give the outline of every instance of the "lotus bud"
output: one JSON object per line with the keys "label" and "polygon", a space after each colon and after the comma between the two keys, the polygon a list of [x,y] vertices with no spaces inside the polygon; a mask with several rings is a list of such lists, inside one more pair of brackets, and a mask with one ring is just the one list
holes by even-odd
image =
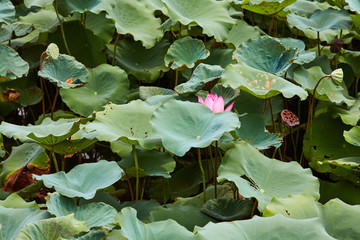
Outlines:
{"label": "lotus bud", "polygon": [[337,68],[339,69],[334,70],[330,75],[334,83],[334,84],[338,85],[341,84],[341,83],[343,79],[343,70],[341,68]]}
{"label": "lotus bud", "polygon": [[49,44],[46,50],[46,52],[47,56],[51,57],[53,59],[57,59],[59,55],[59,49],[57,45],[53,43]]}

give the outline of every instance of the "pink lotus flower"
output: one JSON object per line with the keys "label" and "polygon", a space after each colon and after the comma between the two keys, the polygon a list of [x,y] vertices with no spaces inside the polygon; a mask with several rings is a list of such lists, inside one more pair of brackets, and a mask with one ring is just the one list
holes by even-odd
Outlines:
{"label": "pink lotus flower", "polygon": [[199,103],[206,106],[215,113],[224,112],[230,112],[234,104],[234,102],[232,103],[224,110],[224,101],[222,97],[223,96],[218,97],[217,94],[213,94],[209,93],[206,98],[205,101],[200,97],[198,97],[198,99]]}

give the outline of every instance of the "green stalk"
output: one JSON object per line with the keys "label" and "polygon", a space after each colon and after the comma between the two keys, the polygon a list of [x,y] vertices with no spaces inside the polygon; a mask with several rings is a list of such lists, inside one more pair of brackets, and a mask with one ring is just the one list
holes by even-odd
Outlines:
{"label": "green stalk", "polygon": [[61,21],[57,6],[57,0],[54,0],[54,9],[56,13],[58,20],[60,24],[60,28],[61,30],[62,36],[64,43],[66,49],[68,53],[68,55],[71,55],[69,48],[67,44],[67,42],[65,36],[63,25],[62,21]]}
{"label": "green stalk", "polygon": [[53,147],[52,149],[51,147],[51,152],[53,160],[55,167],[56,172],[59,172],[59,169],[56,157],[54,151]]}
{"label": "green stalk", "polygon": [[132,149],[134,156],[135,165],[136,173],[136,195],[135,199],[136,201],[139,200],[139,180],[140,182],[139,175],[139,170],[137,154],[136,150],[135,145],[132,145]]}
{"label": "green stalk", "polygon": [[114,46],[113,54],[112,65],[114,65],[116,54],[116,48],[119,37],[119,34],[117,33],[116,32],[116,36],[117,34]]}
{"label": "green stalk", "polygon": [[320,42],[320,38],[319,31],[317,31],[317,39],[318,53],[319,57],[321,55]]}
{"label": "green stalk", "polygon": [[212,154],[211,145],[207,148],[209,149],[209,153],[212,167],[213,171],[213,176],[215,191],[215,200],[217,197],[217,173],[213,157],[212,158]]}
{"label": "green stalk", "polygon": [[57,99],[57,98],[59,94],[59,87],[56,87],[56,92],[52,106],[51,113],[51,119],[53,119],[53,115]]}
{"label": "green stalk", "polygon": [[176,70],[175,83],[175,88],[178,84],[178,74],[179,70]]}
{"label": "green stalk", "polygon": [[275,120],[274,115],[272,101],[270,97],[269,99],[269,103],[271,111],[272,122],[273,126],[274,133],[275,133],[277,132]]}
{"label": "green stalk", "polygon": [[205,174],[202,164],[201,157],[201,153],[200,148],[197,149],[198,153],[198,160],[200,169],[202,174],[203,188],[203,192],[204,204],[206,201],[206,185]]}

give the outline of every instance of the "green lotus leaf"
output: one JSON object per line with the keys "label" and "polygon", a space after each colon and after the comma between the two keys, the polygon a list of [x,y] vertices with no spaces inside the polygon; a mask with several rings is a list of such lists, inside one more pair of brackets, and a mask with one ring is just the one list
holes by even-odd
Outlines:
{"label": "green lotus leaf", "polygon": [[246,9],[253,12],[265,15],[273,15],[278,13],[288,6],[297,1],[295,0],[244,0],[242,3],[242,8]]}
{"label": "green lotus leaf", "polygon": [[288,239],[301,239],[316,240],[320,239],[325,240],[335,240],[325,230],[320,218],[302,219],[293,219],[285,217],[280,214],[270,217],[261,217],[255,216],[251,219],[238,221],[217,223],[216,224],[210,223],[204,227],[195,229],[198,233],[197,235],[199,240],[218,239],[236,240],[239,239],[249,240],[256,239],[283,239],[284,237]]}
{"label": "green lotus leaf", "polygon": [[[158,79],[162,72],[165,72],[169,70],[169,68],[165,66],[164,57],[167,51],[170,44],[166,40],[162,40],[156,44],[153,48],[147,49],[142,46],[140,42],[136,42],[128,38],[127,39],[123,39],[118,42],[116,49],[115,64],[119,66],[123,69],[129,74],[133,75],[140,81],[148,83],[153,82]],[[114,54],[112,45],[107,45],[109,58],[113,58]]]}
{"label": "green lotus leaf", "polygon": [[[95,138],[88,139],[83,136],[79,139],[65,140],[50,147],[50,146],[43,145],[46,149],[50,150],[53,149],[55,153],[61,154],[62,155],[66,155],[75,153],[80,151],[92,145],[96,142],[97,142],[97,139]],[[75,135],[72,136],[76,136],[77,132]]]}
{"label": "green lotus leaf", "polygon": [[29,8],[33,6],[46,7],[54,2],[51,0],[24,0],[24,3],[27,8]]}
{"label": "green lotus leaf", "polygon": [[32,87],[21,90],[20,88],[18,92],[21,94],[19,100],[21,104],[22,107],[25,107],[30,105],[34,105],[40,102],[41,100],[41,89],[38,87]]}
{"label": "green lotus leaf", "polygon": [[232,27],[235,23],[235,19],[231,18],[229,14],[228,8],[228,4],[230,4],[225,1],[205,0],[198,1],[186,0],[182,1],[172,0],[161,0],[166,6],[168,10],[167,14],[173,22],[180,22],[184,25],[188,25],[194,22],[203,28],[203,33],[209,36],[214,36],[215,39],[220,42],[224,41],[227,35],[227,33]]}
{"label": "green lotus leaf", "polygon": [[183,156],[191,147],[203,148],[208,146],[215,140],[219,140],[223,133],[231,131],[241,126],[235,113],[229,112],[217,113],[215,114],[207,107],[198,103],[185,102],[174,100],[170,100],[158,108],[155,112],[151,122],[154,132],[158,134],[161,138],[164,146],[167,150],[179,156]]}
{"label": "green lotus leaf", "polygon": [[63,15],[67,15],[71,13],[77,12],[81,13],[88,12],[92,12],[97,14],[104,10],[105,10],[106,5],[107,7],[106,1],[100,0],[90,0],[86,1],[78,0],[63,0],[65,1],[60,1],[57,3],[59,12]]}
{"label": "green lotus leaf", "polygon": [[263,216],[266,217],[272,216],[280,212],[283,216],[295,219],[306,219],[310,218],[321,217],[323,208],[322,206],[314,197],[307,194],[301,194],[299,195],[291,195],[286,198],[280,198],[274,197],[268,205],[263,213]]}
{"label": "green lotus leaf", "polygon": [[260,150],[267,149],[273,146],[277,148],[281,146],[282,142],[282,138],[276,135],[270,133],[266,130],[265,125],[265,119],[259,114],[248,114],[240,118],[242,124],[241,128],[235,130],[238,137]]}
{"label": "green lotus leaf", "polygon": [[[231,102],[237,97],[240,95],[240,90],[238,89],[226,88],[221,85],[222,84],[217,84],[211,89],[211,93],[216,94],[223,97],[224,103],[226,105]],[[206,96],[204,96],[203,99],[206,99]]]}
{"label": "green lotus leaf", "polygon": [[129,92],[129,81],[126,73],[122,69],[107,64],[103,64],[93,69],[89,69],[89,80],[82,88],[64,89],[60,89],[60,94],[62,99],[73,112],[80,114],[83,116],[89,116],[94,111],[98,111],[103,110],[103,106],[110,102],[118,104],[126,103]]}
{"label": "green lotus leaf", "polygon": [[360,2],[355,0],[345,0],[349,5],[351,11],[356,11],[359,15],[360,13]]}
{"label": "green lotus leaf", "polygon": [[211,65],[200,63],[195,69],[190,79],[190,80],[175,87],[175,90],[180,94],[196,92],[200,90],[204,87],[206,83],[211,82],[215,80],[220,78],[224,71],[225,70],[221,67],[217,65]]}
{"label": "green lotus leaf", "polygon": [[119,139],[127,143],[134,145],[140,144],[144,149],[152,149],[161,145],[159,137],[154,134],[150,123],[149,122],[156,107],[150,106],[140,100],[136,100],[124,105],[109,104],[105,106],[105,110],[97,113],[94,121],[90,122],[83,126],[87,132],[96,132],[99,140],[111,142]]}
{"label": "green lotus leaf", "polygon": [[[43,61],[42,69],[38,73],[39,76],[47,79],[51,82],[55,82],[58,87],[65,88],[70,88],[82,86],[86,82],[88,81],[88,73],[85,66],[79,62],[75,60],[75,58],[61,53],[57,59],[47,58]],[[65,82],[70,80],[70,83]]]}
{"label": "green lotus leaf", "polygon": [[232,56],[234,49],[228,48],[230,49],[218,48],[213,48],[211,49],[210,50],[210,56],[203,61],[202,63],[208,64],[211,65],[218,65],[224,68],[231,63],[236,63],[232,58]]}
{"label": "green lotus leaf", "polygon": [[63,217],[73,213],[75,219],[86,222],[86,227],[89,231],[92,227],[97,227],[102,226],[111,229],[114,227],[113,222],[114,217],[117,213],[116,209],[106,204],[101,202],[97,203],[90,203],[79,206],[78,207],[76,203],[76,199],[72,199],[62,196],[56,192],[51,194],[47,197],[47,201],[46,205],[48,209],[48,211],[57,217]]}
{"label": "green lotus leaf", "polygon": [[[138,165],[140,172],[140,177],[147,176],[161,176],[165,178],[171,178],[170,173],[174,171],[176,165],[175,161],[169,153],[160,152],[156,150],[136,150],[138,159]],[[135,162],[133,153],[131,153],[123,158],[119,163],[120,167],[124,169],[129,177],[132,177],[136,176]]]}
{"label": "green lotus leaf", "polygon": [[[104,53],[105,47],[102,40],[93,33],[92,29],[89,29],[90,26],[85,27],[80,21],[70,21],[68,22],[64,22],[63,25],[64,33],[67,38],[68,47],[70,51],[72,56],[79,62],[88,67],[95,67],[101,64],[106,63],[106,56]],[[63,38],[62,31],[59,27],[54,33],[49,34],[47,41],[48,42],[56,43],[58,46],[61,52],[67,52]],[[80,67],[79,63],[76,63],[77,66]],[[72,71],[68,69],[64,71]],[[71,76],[74,78],[74,82],[75,80],[75,76]],[[66,63],[61,63],[64,64],[66,67]]]}
{"label": "green lotus leaf", "polygon": [[0,83],[10,81],[27,75],[29,70],[29,66],[27,62],[23,60],[15,50],[9,47],[0,44],[0,53],[1,57],[0,62]]}
{"label": "green lotus leaf", "polygon": [[150,213],[152,210],[161,205],[157,202],[152,200],[149,201],[141,200],[140,201],[132,202],[123,202],[120,206],[119,211],[122,209],[126,207],[130,207],[135,209],[137,212],[137,218],[142,221],[147,219],[150,215]]}
{"label": "green lotus leaf", "polygon": [[26,44],[31,44],[37,43],[42,44],[46,44],[47,38],[47,33],[55,31],[59,24],[55,11],[43,9],[37,12],[31,12],[25,16],[19,18],[19,22],[33,24],[34,29],[31,33],[23,37],[14,39],[11,42],[12,47],[22,46]]}
{"label": "green lotus leaf", "polygon": [[147,240],[166,240],[164,239],[182,240],[193,239],[194,237],[193,233],[189,231],[184,227],[179,224],[173,220],[169,220],[157,222],[153,223],[145,224],[136,218],[136,210],[129,207],[126,207],[119,212],[116,216],[114,222],[121,226],[122,235],[129,240],[140,240],[138,239]]}
{"label": "green lotus leaf", "polygon": [[229,221],[247,219],[251,218],[252,211],[254,204],[254,202],[250,200],[227,199],[226,199],[221,198],[219,199],[212,199],[208,201],[202,206],[201,211],[206,214],[216,219],[223,221]]}
{"label": "green lotus leaf", "polygon": [[260,212],[264,211],[266,207],[273,197],[286,197],[292,194],[299,194],[306,193],[312,196],[316,199],[319,199],[319,181],[311,173],[310,169],[304,169],[296,162],[291,162],[287,163],[268,158],[252,147],[248,143],[240,142],[233,148],[226,152],[218,171],[218,180],[221,181],[226,179],[235,182],[240,194],[247,198],[254,197],[258,200],[258,208]]}
{"label": "green lotus leaf", "polygon": [[171,69],[182,70],[188,68],[193,68],[198,61],[205,59],[210,55],[209,51],[205,49],[204,43],[200,40],[190,37],[185,37],[175,41],[170,47],[167,52],[164,59],[166,66],[173,68]]}
{"label": "green lotus leaf", "polygon": [[0,126],[0,132],[6,136],[10,138],[18,139],[23,142],[36,142],[42,145],[52,146],[56,144],[65,140],[73,134],[79,129],[79,119],[66,119],[62,118],[56,121],[54,121],[49,118],[45,118],[40,125],[33,125],[21,126],[4,122]]}
{"label": "green lotus leaf", "polygon": [[236,49],[240,44],[252,38],[254,38],[259,37],[261,33],[261,29],[248,25],[245,21],[241,20],[236,20],[236,25],[234,25],[230,31],[229,31],[227,39],[225,41],[226,43],[230,43],[234,45]]}
{"label": "green lotus leaf", "polygon": [[299,54],[297,58],[293,63],[298,63],[296,64],[302,65],[306,63],[308,63],[314,60],[316,56],[316,53],[311,51],[305,51],[305,43],[302,41],[298,39],[290,38],[276,38],[284,45],[286,49],[297,48],[300,50]]}
{"label": "green lotus leaf", "polygon": [[63,238],[67,239],[74,235],[84,231],[86,231],[85,222],[76,220],[73,214],[67,216],[42,220],[35,222],[27,224],[24,228],[22,228],[20,232],[15,239],[16,240],[44,239],[58,239]]}
{"label": "green lotus leaf", "polygon": [[127,0],[114,0],[106,6],[107,18],[114,19],[116,29],[119,34],[131,34],[136,41],[140,40],[145,48],[150,48],[155,46],[156,42],[160,40],[163,36],[163,33],[160,29],[161,20],[155,17],[152,10],[146,7],[143,2],[139,1]]}
{"label": "green lotus leaf", "polygon": [[5,24],[1,25],[0,30],[0,42],[7,42],[13,38],[15,35],[15,37],[19,37],[24,36],[28,34],[32,31],[32,24],[28,23],[15,22],[14,24],[8,25]]}
{"label": "green lotus leaf", "polygon": [[[320,100],[333,102],[338,104],[345,103],[350,106],[355,103],[354,98],[349,95],[342,85],[338,85],[334,84],[330,77],[325,77],[320,83],[317,87],[315,97]],[[305,89],[312,93],[317,83],[320,78],[326,75],[322,71],[320,66],[316,66],[306,69],[301,66],[297,66],[293,71],[293,79],[298,83]]]}
{"label": "green lotus leaf", "polygon": [[295,27],[303,31],[309,29],[320,32],[326,29],[334,30],[341,29],[349,29],[352,23],[352,19],[350,17],[348,13],[345,9],[337,10],[333,8],[329,8],[325,10],[316,10],[309,18],[300,16],[293,13],[287,15],[287,20],[290,26],[291,27]]}
{"label": "green lotus leaf", "polygon": [[139,91],[139,95],[142,100],[146,100],[151,97],[154,96],[178,96],[178,94],[174,91],[173,90],[159,87],[154,87],[140,86]]}
{"label": "green lotus leaf", "polygon": [[[96,36],[106,44],[111,42],[115,30],[114,23],[111,19],[106,18],[106,13],[102,12],[98,14],[96,14],[89,12],[90,13],[86,13],[86,17],[85,24],[86,28],[91,30],[95,35]],[[81,15],[80,15],[78,20],[81,20]]]}
{"label": "green lotus leaf", "polygon": [[317,10],[321,10],[322,8],[320,7],[318,2],[313,2],[306,0],[297,0],[297,1],[290,5],[285,8],[284,11],[299,15],[300,16],[304,16],[309,17]]}
{"label": "green lotus leaf", "polygon": [[82,197],[86,199],[90,199],[94,197],[97,190],[108,187],[119,180],[122,176],[123,172],[118,165],[114,162],[110,162],[104,160],[94,163],[89,163],[78,165],[69,172],[68,173],[60,172],[54,174],[42,175],[40,176],[34,175],[35,180],[43,180],[45,186],[49,188],[54,187],[56,191],[63,195],[71,198],[74,197]]}
{"label": "green lotus leaf", "polygon": [[351,206],[345,203],[338,199],[333,199],[324,205],[324,211],[323,220],[326,231],[332,236],[337,239],[357,239],[360,233],[360,231],[356,224],[358,217],[360,213],[360,205]]}
{"label": "green lotus leaf", "polygon": [[256,37],[244,42],[235,50],[233,54],[233,58],[238,62],[245,62],[249,66],[256,69],[266,72],[281,76],[284,75],[287,70],[290,66],[294,60],[298,58],[299,49],[291,47],[288,50],[278,39],[266,36],[262,37]]}
{"label": "green lotus leaf", "polygon": [[45,170],[50,168],[49,158],[45,152],[44,148],[35,143],[25,143],[17,147],[13,147],[10,156],[5,160],[1,163],[2,169],[0,176],[0,182],[3,183],[14,173],[25,166],[29,168],[33,167],[38,169]]}
{"label": "green lotus leaf", "polygon": [[348,107],[348,109],[337,108],[336,111],[337,113],[345,124],[350,124],[348,125],[356,126],[360,119],[360,95],[359,93],[356,102],[352,105]]}
{"label": "green lotus leaf", "polygon": [[218,222],[213,218],[203,213],[197,208],[193,206],[185,206],[177,204],[168,204],[164,206],[159,206],[154,209],[150,212],[150,220],[153,222],[157,222],[165,220],[171,219],[175,221],[182,226],[183,226],[188,230],[192,232],[195,226],[205,226],[209,222]]}
{"label": "green lotus leaf", "polygon": [[11,24],[13,21],[15,17],[15,10],[13,5],[11,1],[9,0],[0,0],[0,23],[2,23]]}
{"label": "green lotus leaf", "polygon": [[300,87],[291,83],[288,81],[282,78],[272,74],[253,68],[242,62],[236,64],[229,64],[225,69],[225,71],[220,80],[224,87],[238,88],[239,89],[244,90],[259,98],[265,99],[273,97],[281,93],[287,98],[291,98],[296,95],[302,100],[306,99],[308,95],[306,91]]}
{"label": "green lotus leaf", "polygon": [[40,208],[38,204],[34,201],[30,202],[27,202],[23,199],[17,194],[15,193],[10,194],[5,200],[1,201],[0,202],[0,206],[7,208],[22,209],[27,208],[31,208],[35,209],[40,210]]}
{"label": "green lotus leaf", "polygon": [[[110,239],[106,236],[108,236],[108,232],[106,229],[102,228],[96,228],[92,229],[88,232],[82,232],[70,238],[66,238],[69,240],[99,240]],[[60,240],[67,240],[64,238],[60,238]],[[118,238],[117,240],[119,240]]]}
{"label": "green lotus leaf", "polygon": [[[310,148],[309,132],[309,128],[308,128],[304,137],[304,143],[303,148],[304,154],[309,160],[311,158],[309,165],[318,172],[328,172],[351,181],[358,185],[359,184],[360,170],[356,168],[360,161],[360,148],[348,143],[343,136],[343,131],[351,128],[344,125],[340,119],[333,119],[330,113],[322,114],[318,116],[313,120],[312,131],[312,137],[311,146]],[[311,150],[311,156],[309,155]]]}
{"label": "green lotus leaf", "polygon": [[359,147],[360,145],[360,126],[355,126],[348,131],[344,131],[344,137],[347,142],[351,144]]}
{"label": "green lotus leaf", "polygon": [[46,219],[52,216],[46,211],[42,211],[32,208],[22,208],[18,209],[12,208],[7,208],[0,205],[0,227],[1,225],[0,234],[0,239],[13,240],[17,235],[22,228],[24,226],[29,223],[39,221],[37,220]]}

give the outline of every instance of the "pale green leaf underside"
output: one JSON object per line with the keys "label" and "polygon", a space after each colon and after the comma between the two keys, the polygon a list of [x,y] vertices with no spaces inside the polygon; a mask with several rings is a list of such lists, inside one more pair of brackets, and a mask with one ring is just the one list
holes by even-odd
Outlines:
{"label": "pale green leaf underside", "polygon": [[34,178],[38,180],[43,180],[45,186],[49,188],[54,187],[56,191],[63,195],[71,198],[76,197],[82,197],[86,199],[90,199],[94,197],[98,189],[102,189],[107,187],[113,184],[119,180],[122,176],[123,172],[116,162],[109,162],[105,160],[100,161],[95,163],[89,163],[78,165],[69,172],[68,173],[60,172],[53,174],[43,175],[39,176],[34,174]]}
{"label": "pale green leaf underside", "polygon": [[[235,147],[226,152],[224,159],[218,171],[218,180],[222,180],[226,179],[230,181],[234,181],[239,190],[239,193],[245,197],[256,197],[259,203],[257,208],[261,211],[264,211],[267,205],[273,197],[286,197],[292,194],[299,194],[306,193],[317,199],[319,198],[319,182],[312,174],[310,169],[304,169],[296,162],[291,162],[287,163],[272,159],[266,157],[257,150],[246,143],[240,142],[235,145]],[[248,181],[240,176],[245,176],[252,181]]]}
{"label": "pale green leaf underside", "polygon": [[17,52],[13,49],[7,46],[0,44],[0,82],[4,82],[12,80],[19,78],[23,76],[26,76],[29,70],[29,64],[21,58]]}
{"label": "pale green leaf underside", "polygon": [[11,1],[9,0],[0,0],[0,23],[2,23],[11,24],[13,21],[15,17],[15,10],[13,5]]}
{"label": "pale green leaf underside", "polygon": [[348,131],[344,131],[344,137],[346,141],[353,145],[360,147],[360,126],[355,126]]}

